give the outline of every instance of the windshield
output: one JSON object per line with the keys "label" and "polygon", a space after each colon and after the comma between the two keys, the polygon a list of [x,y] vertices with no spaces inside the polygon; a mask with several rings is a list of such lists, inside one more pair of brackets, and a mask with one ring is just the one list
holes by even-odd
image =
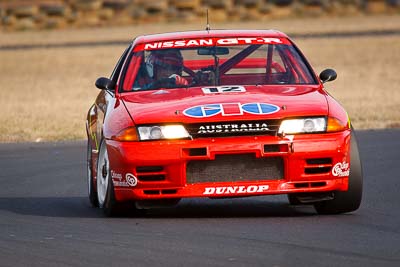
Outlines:
{"label": "windshield", "polygon": [[[165,88],[219,86],[250,85],[317,84],[312,73],[302,57],[287,39],[275,38],[230,38],[228,39],[218,39],[202,40],[180,40],[147,44],[142,44],[136,47],[130,61],[122,86],[123,91],[138,91]],[[244,41],[235,43],[231,40],[243,39]],[[230,40],[224,43],[220,40]]]}

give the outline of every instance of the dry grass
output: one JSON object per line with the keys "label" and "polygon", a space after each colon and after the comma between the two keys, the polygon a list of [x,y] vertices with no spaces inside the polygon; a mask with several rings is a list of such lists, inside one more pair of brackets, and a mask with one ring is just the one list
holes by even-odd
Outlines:
{"label": "dry grass", "polygon": [[0,52],[2,62],[7,64],[0,64],[1,81],[3,82],[0,93],[0,104],[2,108],[0,118],[0,141],[4,142],[48,140],[79,139],[84,137],[84,130],[85,114],[99,91],[94,86],[94,82],[97,76],[108,75],[125,47],[104,47],[95,49],[87,48],[53,49],[45,49],[25,51],[16,51]]}
{"label": "dry grass", "polygon": [[[0,78],[2,85],[0,89],[0,142],[81,139],[85,137],[84,123],[87,109],[93,102],[98,91],[93,85],[97,76],[108,76],[125,47],[120,45],[111,47],[38,49],[25,51],[0,51]],[[303,39],[295,40],[318,73],[328,66],[338,71],[338,80],[327,84],[327,90],[345,106],[356,128],[379,128],[400,126],[400,75],[398,75],[400,58],[400,36],[370,37],[339,39]],[[169,27],[154,25],[136,29],[129,27],[116,30],[110,29],[83,30],[56,32],[18,33],[3,33],[0,37],[0,45],[30,43],[54,43],[63,42],[128,39],[132,36],[146,32],[159,32],[195,28],[195,25],[173,25]],[[344,31],[372,29],[400,29],[400,17],[376,17],[367,19],[362,18],[327,21],[327,19],[272,22],[269,28],[275,28],[285,31],[301,33],[320,32],[326,28],[332,32],[334,28]],[[254,23],[237,25],[222,26],[218,28],[262,28]]]}

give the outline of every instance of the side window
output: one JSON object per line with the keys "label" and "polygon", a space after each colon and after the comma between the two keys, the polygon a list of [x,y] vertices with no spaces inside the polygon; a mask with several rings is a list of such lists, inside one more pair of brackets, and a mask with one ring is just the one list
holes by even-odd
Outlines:
{"label": "side window", "polygon": [[124,62],[131,47],[131,44],[128,48],[127,47],[117,63],[110,77],[111,80],[115,83],[117,83],[118,78],[122,68]]}

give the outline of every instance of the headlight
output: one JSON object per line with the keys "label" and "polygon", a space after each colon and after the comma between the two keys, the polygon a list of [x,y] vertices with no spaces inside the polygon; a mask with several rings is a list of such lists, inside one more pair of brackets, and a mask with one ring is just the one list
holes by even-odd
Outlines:
{"label": "headlight", "polygon": [[189,133],[186,130],[183,125],[166,125],[164,126],[142,126],[138,127],[138,129],[140,140],[149,140],[170,139],[179,139],[186,138],[190,137]]}
{"label": "headlight", "polygon": [[289,134],[306,133],[321,132],[325,132],[326,130],[326,118],[324,117],[319,117],[315,118],[292,119],[282,121],[278,133],[281,134]]}

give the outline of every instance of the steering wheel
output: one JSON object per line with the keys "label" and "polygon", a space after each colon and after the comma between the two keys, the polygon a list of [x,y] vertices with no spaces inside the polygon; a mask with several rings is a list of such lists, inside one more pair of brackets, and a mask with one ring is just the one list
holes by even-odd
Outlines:
{"label": "steering wheel", "polygon": [[199,78],[199,74],[198,73],[202,71],[196,72],[195,72],[189,68],[185,66],[183,66],[183,71],[187,73],[192,79],[192,81],[189,86],[192,86],[200,83],[201,82]]}

